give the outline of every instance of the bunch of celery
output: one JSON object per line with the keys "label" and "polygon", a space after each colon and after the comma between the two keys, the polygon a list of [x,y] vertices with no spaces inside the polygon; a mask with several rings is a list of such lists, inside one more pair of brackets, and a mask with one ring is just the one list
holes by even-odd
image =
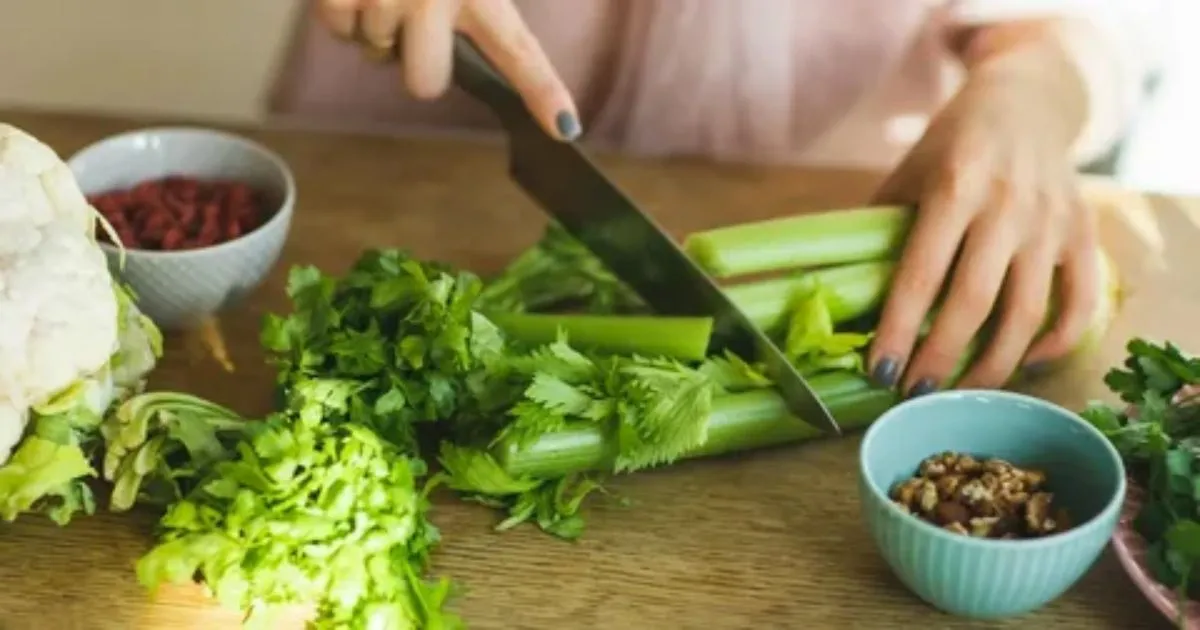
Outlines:
{"label": "bunch of celery", "polygon": [[[514,392],[500,419],[460,421],[442,447],[440,460],[449,486],[508,513],[501,530],[531,519],[553,534],[570,538],[581,534],[580,503],[586,494],[599,488],[600,475],[633,471],[686,458],[720,454],[815,438],[818,431],[790,415],[769,380],[741,357],[706,356],[712,324],[708,318],[663,318],[645,314],[644,303],[558,226],[550,225],[541,243],[523,254],[482,292],[477,305],[512,341],[526,344],[527,355],[515,354],[505,380]],[[788,230],[790,255],[776,242],[776,266],[818,262],[827,266],[727,287],[728,295],[755,323],[774,335],[845,429],[865,427],[896,400],[894,392],[873,387],[863,373],[861,352],[869,341],[870,316],[881,304],[891,277],[890,255],[903,237],[907,217],[898,209],[880,209],[818,216]],[[742,248],[755,249],[764,237],[742,238],[735,233],[745,227],[694,235],[688,244],[705,243],[700,261],[745,258]],[[761,273],[767,266],[742,262],[740,269]],[[830,248],[829,239],[837,237],[842,245]]]}
{"label": "bunch of celery", "polygon": [[[819,432],[788,414],[782,400],[753,366],[732,357],[703,357],[711,321],[646,317],[644,303],[558,226],[550,225],[541,243],[523,254],[485,288],[477,305],[506,333],[536,343],[551,342],[555,330],[564,333],[557,352],[588,349],[591,366],[578,367],[563,378],[515,378],[516,388],[524,387],[521,400],[488,429],[459,434],[443,445],[441,459],[450,486],[509,513],[501,529],[532,519],[549,532],[571,538],[582,531],[577,509],[583,496],[599,487],[597,474],[627,472],[680,459],[719,454],[816,438]],[[685,249],[707,272],[722,280],[753,278],[725,286],[726,294],[757,325],[774,337],[846,430],[862,429],[898,400],[894,392],[872,386],[864,374],[863,355],[911,219],[907,208],[880,207],[805,215],[696,233],[686,240]],[[657,356],[679,361],[679,372],[667,380],[640,379],[636,393],[613,386],[612,373],[620,373],[632,356]],[[652,461],[636,461],[628,435],[638,433],[659,408],[685,407],[671,418],[674,430],[654,433],[659,456]],[[1095,329],[1102,330],[1111,314],[1114,299],[1106,299]],[[975,342],[959,364],[963,369],[982,339]],[[1115,298],[1115,282],[1109,277],[1105,298]],[[597,313],[590,315],[552,314],[559,309]],[[657,394],[648,404],[642,394],[648,388]]]}

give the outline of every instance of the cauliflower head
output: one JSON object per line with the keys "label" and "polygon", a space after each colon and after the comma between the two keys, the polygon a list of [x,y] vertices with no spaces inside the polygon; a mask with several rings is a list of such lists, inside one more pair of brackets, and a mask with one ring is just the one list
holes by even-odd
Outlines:
{"label": "cauliflower head", "polygon": [[14,126],[0,124],[0,518],[11,520],[24,511],[41,510],[63,523],[75,511],[93,509],[90,491],[81,479],[95,474],[89,462],[96,447],[100,420],[116,400],[138,390],[162,350],[158,330],[138,312],[129,294],[115,282],[95,238],[96,216],[66,165],[48,146]]}

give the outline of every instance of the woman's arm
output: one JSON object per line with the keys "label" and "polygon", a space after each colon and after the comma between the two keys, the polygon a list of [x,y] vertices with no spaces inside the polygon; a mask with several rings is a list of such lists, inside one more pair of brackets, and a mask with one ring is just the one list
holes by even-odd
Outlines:
{"label": "woman's arm", "polygon": [[[1036,80],[1045,80],[1048,97],[1057,98],[1065,116],[1076,116],[1078,132],[1074,145],[1077,162],[1084,163],[1103,155],[1120,139],[1145,97],[1148,80],[1161,63],[1157,34],[1162,33],[1163,6],[1160,0],[958,0],[951,3],[952,42],[964,60],[969,73],[998,71],[1008,64],[1039,75]],[[1076,96],[1082,99],[1082,107],[1070,106]]]}

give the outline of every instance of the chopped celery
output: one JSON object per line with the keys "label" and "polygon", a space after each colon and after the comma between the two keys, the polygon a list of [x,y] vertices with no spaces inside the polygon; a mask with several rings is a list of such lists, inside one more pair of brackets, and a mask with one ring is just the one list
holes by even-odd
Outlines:
{"label": "chopped celery", "polygon": [[[716,397],[709,419],[706,442],[684,457],[703,457],[816,438],[823,434],[819,430],[789,415],[783,400],[774,390],[764,389]],[[611,470],[617,454],[614,441],[597,425],[580,423],[570,427],[545,434],[523,447],[504,439],[496,445],[492,454],[508,474],[516,477],[555,478],[586,471]],[[811,378],[809,382],[844,429],[858,429],[866,426],[896,402],[896,393],[875,388],[863,377],[845,373],[831,373]]]}
{"label": "chopped celery", "polygon": [[709,273],[720,278],[798,268],[892,259],[898,255],[911,220],[911,212],[905,207],[873,207],[848,210],[839,210],[736,225],[693,234],[685,240],[685,250]]}
{"label": "chopped celery", "polygon": [[828,306],[834,323],[846,322],[862,316],[880,307],[886,295],[895,265],[892,261],[873,261],[830,267],[777,278],[734,285],[723,288],[726,294],[756,325],[765,330],[778,330],[785,322],[790,308],[798,292],[817,284],[825,289]]}
{"label": "chopped celery", "polygon": [[488,316],[510,339],[529,344],[544,344],[554,342],[561,330],[574,348],[614,354],[633,354],[647,356],[664,356],[685,361],[699,361],[705,359],[713,328],[713,319],[709,317],[665,317],[496,313]]}
{"label": "chopped celery", "polygon": [[565,305],[579,308],[593,314],[620,312],[644,312],[645,304],[637,294],[611,272],[594,254],[556,223],[550,223],[538,243],[515,259],[497,276],[489,280],[476,301],[476,307],[483,312],[532,312],[559,309]]}

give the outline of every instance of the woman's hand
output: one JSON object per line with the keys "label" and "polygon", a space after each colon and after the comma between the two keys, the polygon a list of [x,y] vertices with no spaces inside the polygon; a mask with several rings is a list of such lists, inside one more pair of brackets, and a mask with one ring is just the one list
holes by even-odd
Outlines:
{"label": "woman's hand", "polygon": [[[1065,354],[1084,333],[1096,308],[1100,274],[1095,213],[1080,199],[1070,149],[1086,113],[1083,91],[1066,63],[1058,63],[1052,52],[1034,47],[982,63],[972,70],[962,90],[932,122],[924,137],[879,191],[877,202],[918,204],[919,210],[890,292],[871,352],[870,365],[874,380],[910,395],[922,395],[946,385],[973,338],[995,309],[994,328],[988,344],[958,384],[963,387],[1000,387],[1021,367],[1030,368]],[[939,296],[944,298],[927,337],[917,343],[922,324]],[[1057,320],[1040,336],[1054,289],[1057,289]]]}
{"label": "woman's hand", "polygon": [[318,15],[335,34],[382,51],[397,49],[401,53],[405,85],[415,97],[427,99],[437,98],[447,90],[451,80],[454,35],[456,31],[466,35],[520,94],[529,109],[550,134],[566,140],[574,140],[581,131],[574,102],[546,55],[510,0],[319,0]]}

